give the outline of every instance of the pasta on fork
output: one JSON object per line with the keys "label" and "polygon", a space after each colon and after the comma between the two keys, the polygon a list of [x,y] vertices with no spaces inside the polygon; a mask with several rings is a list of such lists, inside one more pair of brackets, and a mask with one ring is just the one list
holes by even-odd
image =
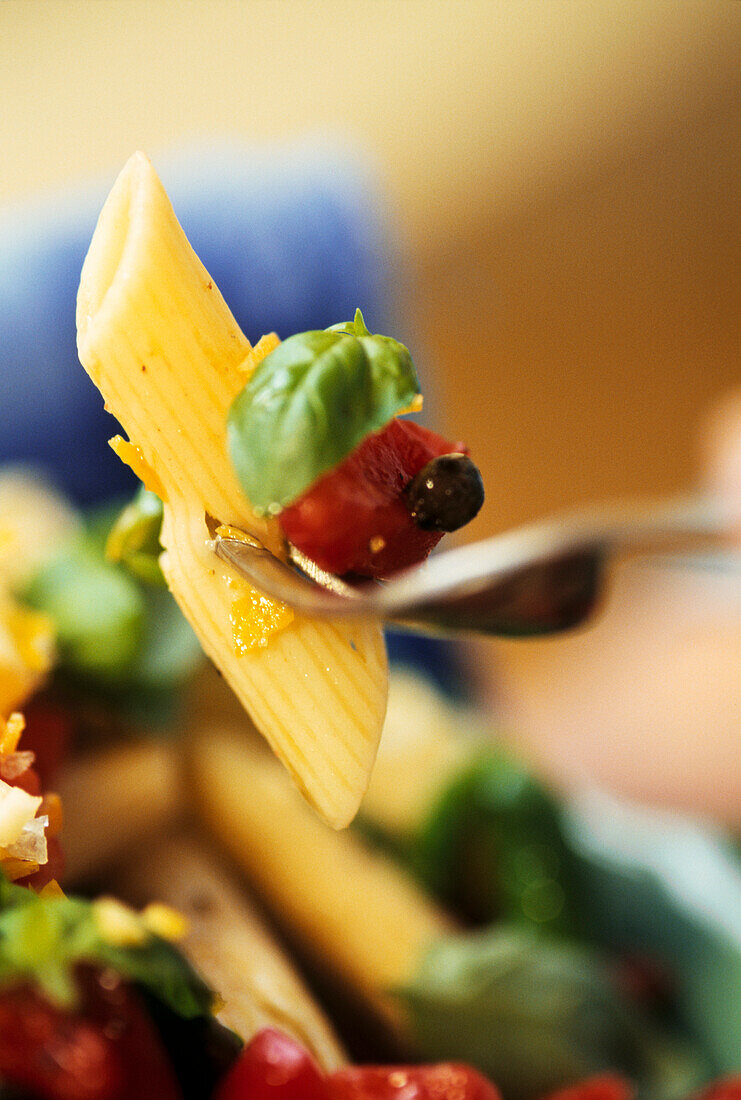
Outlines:
{"label": "pasta on fork", "polygon": [[259,361],[279,343],[276,336],[265,337],[252,349],[187,240],[162,185],[146,156],[137,152],[124,167],[103,208],[82,272],[77,309],[78,349],[81,362],[130,438],[111,441],[119,455],[164,502],[161,567],[171,591],[204,647],[309,802],[330,825],[343,828],[353,818],[370,776],[385,713],[387,686],[386,656],[380,625],[374,621],[351,622],[314,621],[262,596],[214,554],[209,545],[215,525],[228,525],[250,533],[277,553],[282,541],[274,519],[256,516],[238,482],[227,451],[227,411]]}

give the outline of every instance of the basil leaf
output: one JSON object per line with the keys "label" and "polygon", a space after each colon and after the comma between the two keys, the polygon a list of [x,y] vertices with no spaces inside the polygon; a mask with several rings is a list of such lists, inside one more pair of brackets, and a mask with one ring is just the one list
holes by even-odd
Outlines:
{"label": "basil leaf", "polygon": [[64,549],[38,571],[22,594],[26,602],[49,615],[55,626],[61,665],[100,682],[109,682],[134,660],[143,636],[145,613],[144,600],[134,580],[125,573],[99,556],[82,540]]}
{"label": "basil leaf", "polygon": [[589,792],[567,803],[564,823],[566,840],[572,848],[578,875],[579,906],[593,937],[611,950],[658,959],[672,976],[678,1017],[698,1036],[712,1056],[718,1073],[738,1072],[741,1047],[741,859],[729,836],[677,814],[627,805],[603,793]]}
{"label": "basil leaf", "polygon": [[409,985],[393,991],[407,1009],[415,1045],[424,1059],[466,1061],[488,1074],[510,1100],[529,1100],[578,1079],[609,1070],[622,1073],[638,1083],[641,1100],[678,1100],[706,1078],[710,1067],[690,1043],[655,1027],[632,1002],[621,999],[593,953],[566,943],[550,942],[524,930],[501,925],[479,934],[450,937],[428,951]]}
{"label": "basil leaf", "polygon": [[140,945],[123,948],[112,946],[101,937],[94,914],[94,903],[72,897],[40,897],[30,890],[12,885],[3,879],[0,894],[0,986],[31,982],[50,1000],[62,1008],[74,1008],[77,994],[74,975],[76,964],[83,963],[112,968],[122,977],[143,987],[185,1019],[210,1013],[213,994],[172,945],[152,934],[147,934]]}
{"label": "basil leaf", "polygon": [[499,750],[485,749],[446,784],[411,840],[408,857],[414,870],[430,890],[473,921],[482,923],[498,917],[545,931],[573,932],[575,928],[570,858],[561,834],[559,805],[550,793],[525,766]]}
{"label": "basil leaf", "polygon": [[152,585],[166,586],[159,563],[159,557],[162,551],[159,537],[162,523],[163,509],[162,501],[156,494],[142,486],[128,505],[119,513],[108,534],[105,549],[107,560],[114,562],[119,562],[138,579]]}
{"label": "basil leaf", "polygon": [[[50,616],[56,629],[60,671],[84,690],[102,694],[134,715],[163,724],[169,720],[176,691],[203,659],[200,644],[164,583],[158,564],[162,505],[156,495],[142,488],[128,507],[89,516],[83,535],[65,547],[38,571],[21,594],[27,603]],[[121,561],[110,561],[110,546],[120,553]]]}
{"label": "basil leaf", "polygon": [[114,948],[99,940],[94,952],[92,961],[112,968],[128,980],[144,987],[178,1015],[186,1019],[207,1015],[211,1010],[213,998],[209,989],[177,950],[169,943],[156,937],[152,937],[140,947],[125,948]]}
{"label": "basil leaf", "polygon": [[275,514],[301,496],[320,476],[340,464],[366,436],[382,428],[398,413],[408,406],[420,389],[408,349],[392,338],[368,333],[359,310],[354,321],[325,330],[310,331],[287,338],[260,363],[232,406],[228,418],[228,438],[231,457],[241,484],[255,512]]}

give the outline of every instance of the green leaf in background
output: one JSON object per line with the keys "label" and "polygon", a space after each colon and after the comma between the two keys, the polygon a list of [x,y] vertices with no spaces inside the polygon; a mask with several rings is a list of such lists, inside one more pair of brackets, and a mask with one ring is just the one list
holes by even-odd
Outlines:
{"label": "green leaf in background", "polygon": [[708,1077],[708,1064],[690,1045],[656,1029],[634,1004],[622,1000],[594,955],[586,949],[545,939],[526,930],[500,925],[481,933],[451,937],[430,949],[411,982],[394,992],[408,1010],[414,1043],[425,1060],[466,1060],[483,1071],[500,1087],[507,1100],[531,1100],[562,1085],[608,1070],[624,1074],[639,1085],[639,1100],[680,1100]]}
{"label": "green leaf in background", "polygon": [[565,836],[576,864],[579,904],[593,938],[613,950],[660,959],[672,977],[677,1011],[682,1022],[704,1044],[721,1074],[741,1071],[741,859],[731,839],[690,819],[664,811],[630,806],[606,795],[592,791],[566,805],[564,815]]}
{"label": "green leaf in background", "polygon": [[160,539],[163,511],[162,501],[156,494],[142,486],[133,499],[118,515],[107,537],[105,553],[109,561],[122,563],[134,576],[148,584],[164,586],[165,582],[159,563],[159,557],[162,551]]}
{"label": "green leaf in background", "polygon": [[73,1007],[76,999],[74,968],[80,963],[112,968],[124,978],[143,987],[185,1019],[210,1013],[213,999],[212,993],[173,946],[151,933],[143,932],[141,944],[127,947],[114,946],[102,935],[96,915],[96,903],[70,897],[41,897],[26,888],[15,887],[3,879],[0,894],[0,986],[31,982],[52,1002],[63,1007]]}
{"label": "green leaf in background", "polygon": [[199,641],[168,590],[152,587],[144,590],[143,594],[146,610],[142,641],[133,661],[126,670],[126,680],[132,688],[169,691],[175,689],[184,682],[202,660],[203,654]]}
{"label": "green leaf in background", "polygon": [[408,407],[420,389],[408,348],[390,337],[369,334],[359,309],[353,321],[325,330],[310,331],[287,338],[261,362],[233,404],[228,417],[228,435],[231,458],[246,495],[256,512],[275,514],[301,496],[321,475],[338,465],[368,435],[386,425],[397,414]]}
{"label": "green leaf in background", "polygon": [[165,940],[153,936],[140,947],[118,948],[110,946],[103,941],[98,941],[92,961],[113,969],[126,979],[143,987],[185,1020],[207,1015],[212,1009],[214,995],[177,950]]}
{"label": "green leaf in background", "polygon": [[123,571],[105,561],[84,538],[63,549],[40,569],[22,594],[26,603],[49,614],[55,626],[61,665],[100,682],[109,682],[134,661],[143,638],[146,609],[144,599],[136,583]]}
{"label": "green leaf in background", "polygon": [[113,686],[113,699],[130,719],[159,730],[173,724],[185,703],[181,687],[204,661],[203,652],[199,641],[168,589],[146,585],[141,589],[146,608],[144,630],[140,646],[132,663],[122,670],[117,683]]}
{"label": "green leaf in background", "polygon": [[485,749],[449,782],[430,809],[410,845],[410,858],[414,869],[430,890],[459,912],[479,924],[498,917],[546,931],[570,932],[574,927],[573,906],[569,858],[561,836],[560,809],[554,798],[526,767],[499,750]]}
{"label": "green leaf in background", "polygon": [[[203,659],[201,646],[168,590],[158,583],[159,530],[161,523],[161,504],[156,496],[142,489],[127,508],[110,507],[89,517],[83,534],[64,547],[40,568],[20,596],[30,605],[49,614],[55,626],[60,671],[76,688],[104,695],[135,718],[145,718],[159,725],[168,722],[175,707],[178,689]],[[137,544],[140,549],[126,564],[109,560],[106,551],[112,540],[121,548]],[[130,569],[135,559],[138,568]]]}

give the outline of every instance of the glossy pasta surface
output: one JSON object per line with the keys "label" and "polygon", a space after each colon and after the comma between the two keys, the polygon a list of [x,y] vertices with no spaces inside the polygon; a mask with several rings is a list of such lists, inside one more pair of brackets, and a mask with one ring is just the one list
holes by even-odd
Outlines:
{"label": "glossy pasta surface", "polygon": [[[338,623],[312,621],[270,604],[216,556],[208,544],[213,521],[244,529],[278,552],[281,544],[274,521],[256,518],[238,484],[226,449],[226,419],[229,406],[260,357],[275,346],[276,337],[264,338],[253,350],[184,235],[160,181],[146,157],[136,153],[121,173],[103,209],[82,273],[77,312],[79,358],[135,447],[118,450],[164,501],[162,568],[172,592],[204,647],[310,803],[334,827],[346,826],[354,815],[369,778],[385,713],[387,682],[386,656],[378,622]],[[235,611],[255,601],[278,626],[250,648],[235,644]]]}

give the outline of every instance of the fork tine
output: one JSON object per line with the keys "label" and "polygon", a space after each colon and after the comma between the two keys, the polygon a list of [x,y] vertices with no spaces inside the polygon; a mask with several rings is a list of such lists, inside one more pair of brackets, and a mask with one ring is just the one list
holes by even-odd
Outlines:
{"label": "fork tine", "polygon": [[267,595],[286,603],[302,613],[320,617],[335,615],[350,616],[363,614],[363,609],[356,606],[351,594],[341,595],[324,587],[298,572],[272,554],[259,543],[253,540],[246,542],[240,539],[227,536],[217,535],[213,541],[213,548],[216,554]]}

